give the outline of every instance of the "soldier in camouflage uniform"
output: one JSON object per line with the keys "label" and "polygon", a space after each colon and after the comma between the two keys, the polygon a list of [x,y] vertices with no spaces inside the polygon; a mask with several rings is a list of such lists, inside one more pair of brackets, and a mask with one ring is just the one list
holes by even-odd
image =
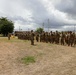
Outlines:
{"label": "soldier in camouflage uniform", "polygon": [[58,31],[56,31],[55,42],[57,44],[59,44],[60,35]]}
{"label": "soldier in camouflage uniform", "polygon": [[12,33],[8,33],[8,40],[10,40],[11,34]]}
{"label": "soldier in camouflage uniform", "polygon": [[29,41],[30,40],[30,36],[28,31],[27,37]]}
{"label": "soldier in camouflage uniform", "polygon": [[50,33],[50,42],[51,44],[53,39],[52,38],[52,30]]}
{"label": "soldier in camouflage uniform", "polygon": [[45,42],[45,32],[42,32],[44,33],[40,34],[40,42]]}
{"label": "soldier in camouflage uniform", "polygon": [[45,42],[48,43],[48,32],[46,32],[45,35]]}
{"label": "soldier in camouflage uniform", "polygon": [[42,35],[42,42],[45,42],[45,32],[43,32]]}
{"label": "soldier in camouflage uniform", "polygon": [[65,41],[65,36],[64,32],[62,32],[61,37],[61,45],[64,45]]}
{"label": "soldier in camouflage uniform", "polygon": [[31,45],[34,45],[34,34],[32,29],[30,35]]}
{"label": "soldier in camouflage uniform", "polygon": [[74,42],[74,47],[76,44],[76,33],[75,35]]}
{"label": "soldier in camouflage uniform", "polygon": [[66,31],[65,36],[65,44],[68,44],[68,40],[67,35],[68,33]]}
{"label": "soldier in camouflage uniform", "polygon": [[36,41],[39,42],[39,34],[37,32],[36,37]]}
{"label": "soldier in camouflage uniform", "polygon": [[48,42],[52,43],[51,42],[51,36],[49,32],[48,37]]}
{"label": "soldier in camouflage uniform", "polygon": [[40,42],[42,42],[42,34],[40,34]]}
{"label": "soldier in camouflage uniform", "polygon": [[70,40],[69,42],[70,38],[70,32],[68,31],[66,35],[66,45],[67,43],[69,47],[70,44]]}
{"label": "soldier in camouflage uniform", "polygon": [[69,45],[73,46],[75,37],[75,34],[71,32],[70,33],[69,44]]}

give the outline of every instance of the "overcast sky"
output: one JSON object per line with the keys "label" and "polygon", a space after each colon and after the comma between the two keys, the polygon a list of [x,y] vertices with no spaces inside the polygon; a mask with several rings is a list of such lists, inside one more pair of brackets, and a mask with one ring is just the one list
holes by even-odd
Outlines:
{"label": "overcast sky", "polygon": [[[7,17],[7,18],[12,20],[13,21],[15,26],[15,30],[19,30],[19,28],[23,30],[27,30],[30,29],[28,30],[34,29],[34,30],[39,27],[43,27],[43,22],[44,24],[44,29],[47,30],[48,30],[48,26],[49,28],[49,30],[74,30],[74,24],[76,24],[76,0],[0,0],[0,17]],[[48,20],[49,18],[49,22]]]}

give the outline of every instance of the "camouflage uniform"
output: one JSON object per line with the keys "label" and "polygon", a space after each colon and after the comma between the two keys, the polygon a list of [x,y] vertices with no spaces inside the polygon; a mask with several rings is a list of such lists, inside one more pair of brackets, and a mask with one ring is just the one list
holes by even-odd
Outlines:
{"label": "camouflage uniform", "polygon": [[75,34],[71,32],[70,35],[69,41],[69,45],[73,46],[75,37]]}
{"label": "camouflage uniform", "polygon": [[32,29],[30,35],[31,45],[34,45],[34,34]]}
{"label": "camouflage uniform", "polygon": [[74,47],[76,44],[76,36],[75,34],[74,43]]}
{"label": "camouflage uniform", "polygon": [[10,40],[11,34],[12,33],[8,33],[8,40]]}
{"label": "camouflage uniform", "polygon": [[48,43],[48,33],[46,31],[45,36],[45,42]]}
{"label": "camouflage uniform", "polygon": [[51,34],[50,39],[50,43],[54,43],[55,41],[55,32],[54,32],[52,33]]}
{"label": "camouflage uniform", "polygon": [[62,31],[61,40],[61,45],[64,45],[65,41],[65,35]]}
{"label": "camouflage uniform", "polygon": [[55,42],[57,44],[59,44],[60,35],[58,31],[56,31]]}
{"label": "camouflage uniform", "polygon": [[37,33],[36,37],[36,41],[39,42],[39,34]]}
{"label": "camouflage uniform", "polygon": [[40,34],[40,42],[42,42],[42,34]]}

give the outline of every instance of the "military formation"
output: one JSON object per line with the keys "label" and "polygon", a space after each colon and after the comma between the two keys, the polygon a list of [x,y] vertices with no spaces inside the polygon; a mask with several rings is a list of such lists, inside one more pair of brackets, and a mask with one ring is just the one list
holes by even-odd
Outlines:
{"label": "military formation", "polygon": [[53,44],[53,43],[56,44],[66,45],[71,46],[75,46],[76,42],[76,34],[75,33],[71,31],[65,32],[57,32],[59,31],[53,32],[51,31],[50,33],[46,32],[43,32],[40,36],[40,42],[44,42],[48,43],[49,42]]}
{"label": "military formation", "polygon": [[44,31],[40,34],[36,32],[33,32],[33,30],[29,31],[23,32],[18,31],[14,33],[16,34],[14,35],[18,36],[18,39],[27,40],[31,40],[31,45],[34,45],[34,40],[36,40],[38,42],[43,42],[47,43],[58,44],[71,46],[75,46],[76,44],[76,36],[75,32],[70,31],[62,32],[57,32],[59,31],[54,32],[52,31],[48,32],[44,32]]}
{"label": "military formation", "polygon": [[18,39],[25,40],[30,40],[30,32],[28,31],[16,31],[15,34],[15,36],[18,36]]}

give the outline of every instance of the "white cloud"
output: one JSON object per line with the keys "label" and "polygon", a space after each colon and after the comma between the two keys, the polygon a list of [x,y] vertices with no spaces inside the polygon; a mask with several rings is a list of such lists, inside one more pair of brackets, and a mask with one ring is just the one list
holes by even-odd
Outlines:
{"label": "white cloud", "polygon": [[[45,26],[44,26],[47,31],[48,25],[48,18],[50,22],[49,23],[50,30],[54,30],[59,29],[57,30],[64,29],[65,29],[65,26],[70,26],[68,25],[73,26],[71,25],[76,24],[76,17],[74,16],[75,14],[75,5],[76,1],[74,0],[65,0],[67,1],[61,0],[56,0],[58,1],[54,0],[0,0],[0,17],[6,17],[12,20],[13,22],[14,20],[15,25],[15,29],[19,29],[19,25],[21,28],[21,29],[26,30],[31,29],[29,30],[34,29],[38,27],[42,27],[42,23],[44,22]],[[67,29],[69,29],[68,27]]]}

